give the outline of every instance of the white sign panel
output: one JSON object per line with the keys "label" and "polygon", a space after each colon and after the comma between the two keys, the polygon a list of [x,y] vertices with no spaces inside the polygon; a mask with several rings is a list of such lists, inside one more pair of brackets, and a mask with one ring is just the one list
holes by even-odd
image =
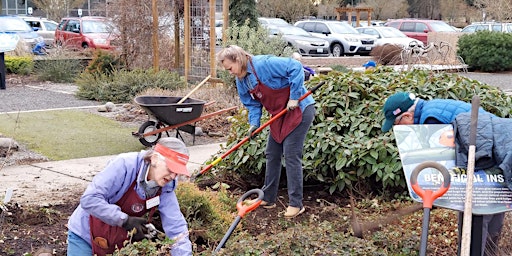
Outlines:
{"label": "white sign panel", "polygon": [[17,44],[19,40],[19,36],[16,34],[12,33],[8,33],[0,32],[0,52],[4,52],[13,51],[16,47]]}

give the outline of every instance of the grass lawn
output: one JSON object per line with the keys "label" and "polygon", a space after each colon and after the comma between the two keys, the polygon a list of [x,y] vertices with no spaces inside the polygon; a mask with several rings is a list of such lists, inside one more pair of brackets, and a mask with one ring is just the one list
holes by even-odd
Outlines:
{"label": "grass lawn", "polygon": [[3,136],[13,138],[19,143],[24,145],[27,149],[41,154],[52,160],[61,160],[117,154],[125,152],[138,151],[145,148],[136,138],[131,135],[131,132],[136,131],[138,127],[126,127],[115,121],[105,117],[79,110],[54,110],[50,111],[32,112],[0,115],[0,132]]}

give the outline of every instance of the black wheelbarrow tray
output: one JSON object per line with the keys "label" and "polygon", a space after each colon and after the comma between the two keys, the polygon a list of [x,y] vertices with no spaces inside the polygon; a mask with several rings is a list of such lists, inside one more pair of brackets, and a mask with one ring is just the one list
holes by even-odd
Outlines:
{"label": "black wheelbarrow tray", "polygon": [[215,102],[207,103],[201,100],[190,98],[185,99],[182,103],[178,103],[183,97],[163,96],[138,96],[133,100],[148,114],[148,120],[140,126],[138,132],[132,132],[133,136],[137,137],[142,144],[149,147],[154,145],[161,137],[163,132],[167,132],[173,129],[181,130],[195,135],[195,127],[189,125],[199,121],[208,118],[236,109],[238,107],[232,107],[220,110],[209,114],[201,115],[205,106]]}

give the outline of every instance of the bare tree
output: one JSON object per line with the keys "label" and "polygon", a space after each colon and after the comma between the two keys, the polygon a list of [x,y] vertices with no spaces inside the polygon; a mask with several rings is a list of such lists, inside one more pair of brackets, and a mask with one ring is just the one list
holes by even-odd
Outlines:
{"label": "bare tree", "polygon": [[511,12],[512,10],[512,1],[508,0],[475,0],[474,5],[481,10],[486,14],[486,18],[487,20],[491,19],[501,21],[507,20],[512,18]]}
{"label": "bare tree", "polygon": [[60,21],[62,18],[67,16],[67,10],[72,9],[78,8],[82,6],[86,3],[86,0],[32,0],[34,6],[42,10],[47,13],[49,19]]}
{"label": "bare tree", "polygon": [[[153,50],[151,39],[152,39],[152,10],[151,1],[125,0],[117,0],[109,3],[108,10],[109,16],[114,17],[113,20],[117,27],[120,33],[119,45],[121,49],[121,59],[126,65],[128,69],[139,68],[149,68],[153,65],[151,61]],[[158,8],[159,14],[165,14],[172,13],[172,8],[170,2],[158,1]],[[168,25],[159,30],[158,39],[169,38],[171,31]]]}
{"label": "bare tree", "polygon": [[461,18],[466,17],[466,13],[470,10],[467,9],[469,8],[467,4],[462,0],[444,0],[440,2],[440,11],[443,18],[448,21],[448,23],[454,25],[452,24],[457,23],[457,20]]}
{"label": "bare tree", "polygon": [[372,17],[379,20],[384,20],[396,18],[406,17],[407,13],[408,5],[406,0],[367,0],[363,2],[367,6],[373,8],[373,12]]}
{"label": "bare tree", "polygon": [[340,7],[340,5],[339,1],[322,1],[322,5],[321,3],[318,7],[318,17],[321,18],[330,19],[337,16],[336,9],[336,8]]}
{"label": "bare tree", "polygon": [[282,18],[292,23],[304,17],[310,16],[315,13],[317,13],[316,8],[313,4],[311,0],[297,0],[293,1],[285,0],[259,0],[257,4],[257,9],[260,16],[269,17],[277,17]]}
{"label": "bare tree", "polygon": [[439,6],[440,6],[439,2],[441,2],[438,0],[408,0],[409,8],[409,16],[415,18],[441,19],[440,14]]}

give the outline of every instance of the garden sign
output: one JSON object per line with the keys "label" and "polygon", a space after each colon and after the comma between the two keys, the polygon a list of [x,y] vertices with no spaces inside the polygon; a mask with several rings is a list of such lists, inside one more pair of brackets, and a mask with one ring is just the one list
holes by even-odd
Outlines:
{"label": "garden sign", "polygon": [[[455,146],[454,133],[452,125],[440,124],[434,125],[395,125],[393,129],[397,144],[410,196],[416,201],[422,202],[421,197],[416,194],[412,189],[410,180],[411,174],[416,166],[421,163],[427,161],[434,161],[440,163],[448,169],[451,179],[451,183],[447,192],[432,203],[436,206],[459,211],[464,211],[466,184],[466,173],[464,168],[457,168],[455,165]],[[506,186],[504,177],[500,169],[491,169],[479,170],[475,169],[473,183],[473,202],[472,213],[477,215],[501,213],[512,210],[512,191]],[[437,191],[443,182],[443,176],[438,170],[431,168],[427,168],[420,172],[417,179],[418,185],[424,190]]]}

